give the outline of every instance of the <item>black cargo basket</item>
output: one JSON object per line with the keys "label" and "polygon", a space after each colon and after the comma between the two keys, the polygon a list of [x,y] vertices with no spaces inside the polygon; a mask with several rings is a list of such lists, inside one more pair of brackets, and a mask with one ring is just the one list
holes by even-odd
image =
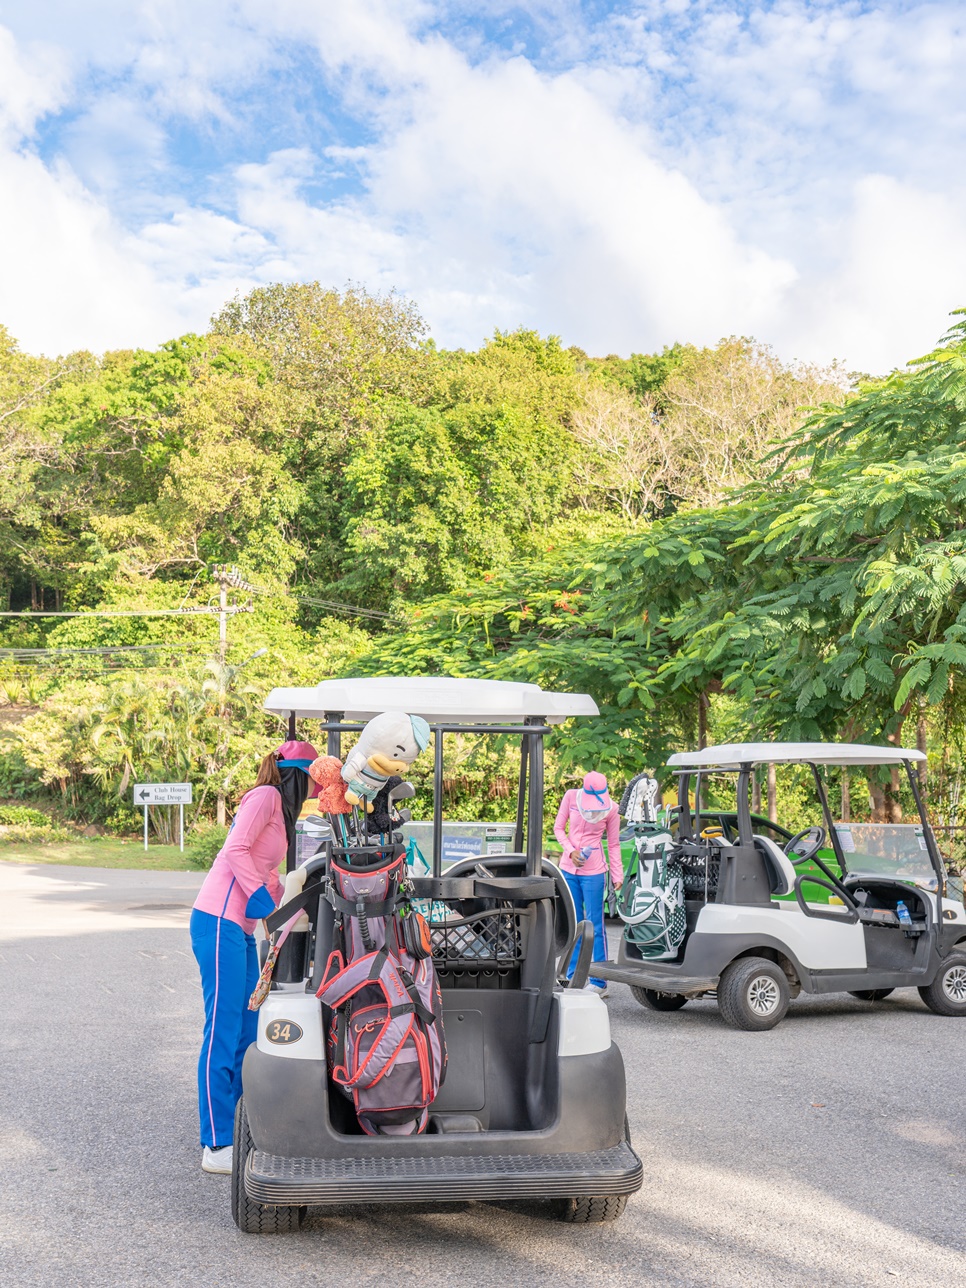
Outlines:
{"label": "black cargo basket", "polygon": [[682,860],[683,876],[683,884],[686,894],[691,897],[703,896],[706,890],[709,896],[715,894],[718,888],[720,868],[720,860],[709,858],[704,863],[696,862],[690,858]]}
{"label": "black cargo basket", "polygon": [[524,958],[525,938],[521,922],[528,921],[528,914],[505,904],[498,908],[460,918],[452,918],[446,921],[430,921],[430,928],[434,963],[440,966],[468,969],[497,965],[510,966],[519,964]]}

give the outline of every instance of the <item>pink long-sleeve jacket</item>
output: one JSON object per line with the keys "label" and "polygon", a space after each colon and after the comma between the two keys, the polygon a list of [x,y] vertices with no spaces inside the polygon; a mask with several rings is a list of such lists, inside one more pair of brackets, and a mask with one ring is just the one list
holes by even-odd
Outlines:
{"label": "pink long-sleeve jacket", "polygon": [[194,905],[198,910],[231,920],[251,934],[257,921],[244,915],[247,903],[253,892],[264,886],[275,903],[279,902],[283,889],[277,870],[286,857],[287,843],[280,793],[274,786],[267,785],[253,788],[242,799],[230,831],[202,885]]}
{"label": "pink long-sleeve jacket", "polygon": [[[606,829],[610,872],[615,885],[621,885],[624,876],[619,843],[619,809],[614,803],[605,819],[591,823],[582,817],[577,807],[578,789],[571,789],[564,794],[554,825],[554,834],[563,848],[561,867],[564,872],[596,875],[606,871],[601,839]],[[574,849],[578,852],[585,846],[594,846],[593,852],[578,869],[571,856]]]}

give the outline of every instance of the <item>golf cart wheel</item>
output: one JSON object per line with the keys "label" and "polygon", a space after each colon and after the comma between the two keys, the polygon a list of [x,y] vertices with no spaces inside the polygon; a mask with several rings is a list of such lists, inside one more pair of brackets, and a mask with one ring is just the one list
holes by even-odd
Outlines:
{"label": "golf cart wheel", "polygon": [[946,1016],[966,1016],[966,953],[954,952],[943,960],[935,978],[929,986],[919,988],[919,993],[926,1006],[936,1014]]}
{"label": "golf cart wheel", "polygon": [[660,1011],[676,1011],[685,1005],[688,999],[685,995],[653,990],[635,986],[630,986],[632,995],[639,1004],[653,1010]]}
{"label": "golf cart wheel", "polygon": [[624,1211],[627,1201],[627,1195],[619,1196],[588,1196],[566,1199],[562,1201],[560,1217],[564,1222],[578,1224],[593,1224],[613,1221],[619,1218]]}
{"label": "golf cart wheel", "polygon": [[233,1220],[242,1232],[257,1234],[277,1234],[293,1232],[299,1229],[305,1209],[299,1206],[269,1206],[252,1201],[245,1192],[244,1177],[248,1156],[254,1147],[242,1098],[238,1102],[235,1113],[233,1160],[231,1179],[231,1207]]}
{"label": "golf cart wheel", "polygon": [[849,990],[849,994],[859,1000],[870,1002],[875,1002],[880,1001],[891,995],[895,990],[892,988],[879,988],[881,989],[863,990]]}
{"label": "golf cart wheel", "polygon": [[718,1004],[722,1017],[731,1027],[746,1031],[766,1031],[776,1026],[786,1014],[790,997],[788,982],[781,967],[763,957],[744,957],[733,962],[722,972],[717,991]]}

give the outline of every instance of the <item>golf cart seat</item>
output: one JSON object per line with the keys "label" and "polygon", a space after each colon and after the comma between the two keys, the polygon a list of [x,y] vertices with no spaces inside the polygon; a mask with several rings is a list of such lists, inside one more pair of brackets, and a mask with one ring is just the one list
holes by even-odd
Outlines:
{"label": "golf cart seat", "polygon": [[797,874],[792,863],[773,839],[759,835],[754,835],[754,846],[763,857],[770,882],[771,893],[778,896],[790,894],[794,889]]}

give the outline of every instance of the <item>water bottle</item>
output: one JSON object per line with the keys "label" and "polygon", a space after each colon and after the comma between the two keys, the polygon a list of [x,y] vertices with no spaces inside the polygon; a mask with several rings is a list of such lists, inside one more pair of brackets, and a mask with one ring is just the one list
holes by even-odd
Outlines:
{"label": "water bottle", "polygon": [[898,901],[896,909],[896,913],[901,926],[906,927],[911,927],[912,923],[912,918],[904,901]]}

